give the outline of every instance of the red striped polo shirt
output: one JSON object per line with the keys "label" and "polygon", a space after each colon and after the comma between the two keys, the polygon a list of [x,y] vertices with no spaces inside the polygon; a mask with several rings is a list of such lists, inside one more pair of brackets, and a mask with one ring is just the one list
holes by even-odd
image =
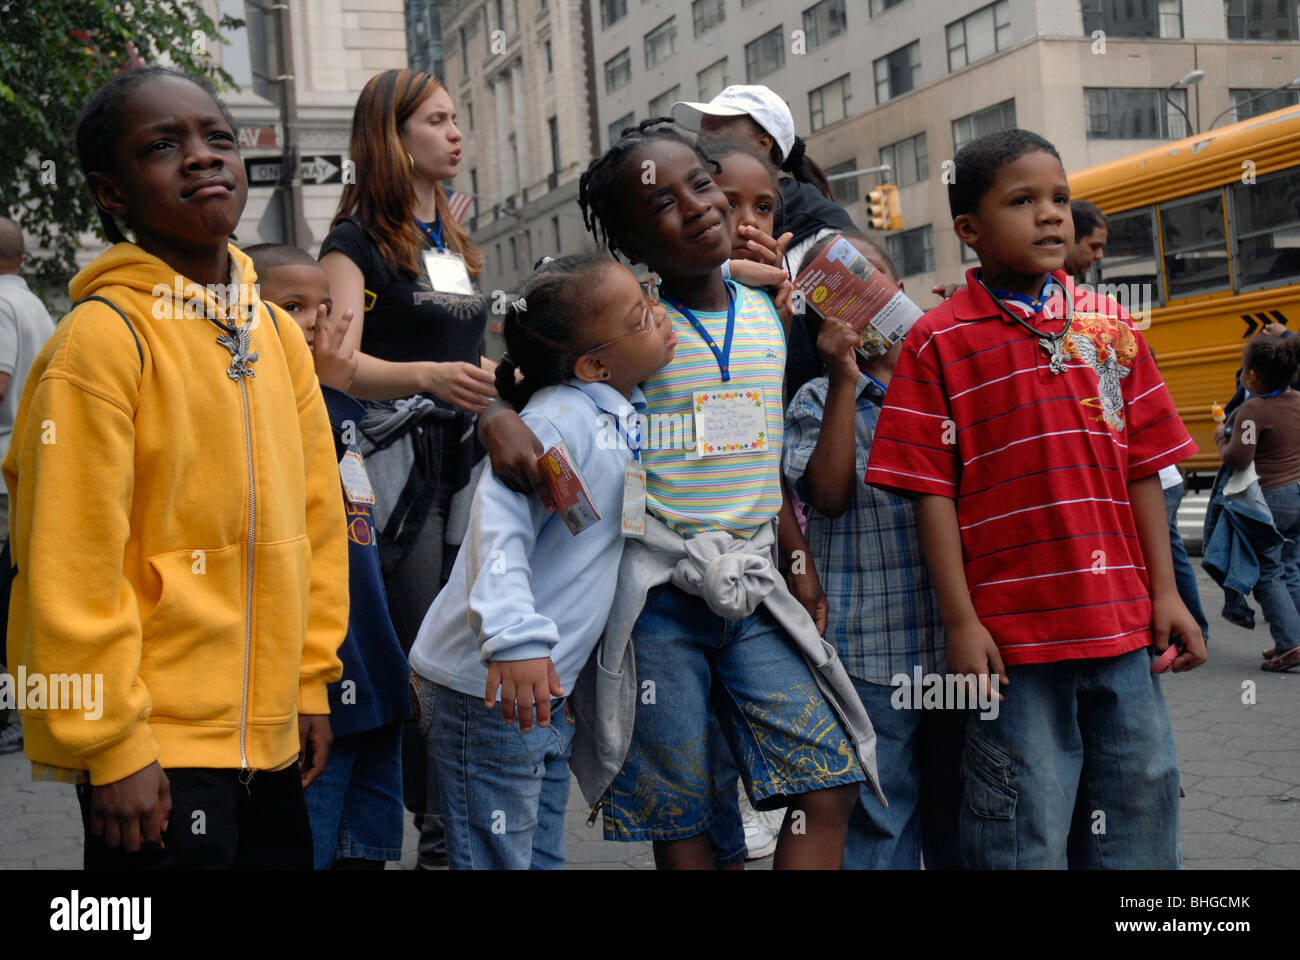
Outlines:
{"label": "red striped polo shirt", "polygon": [[[970,270],[963,290],[922,317],[908,334],[880,416],[865,477],[866,483],[903,492],[943,495],[955,499],[967,583],[977,615],[994,638],[1007,665],[1116,656],[1151,643],[1149,583],[1126,485],[1197,452],[1179,418],[1147,345],[1118,304],[1075,289],[1062,271],[1053,275],[1075,299],[1074,318],[1064,344],[1067,363],[1063,373],[1052,373],[1046,351],[1019,325],[1001,313]],[[1061,330],[1065,303],[1059,295],[1031,325],[1052,333]]]}

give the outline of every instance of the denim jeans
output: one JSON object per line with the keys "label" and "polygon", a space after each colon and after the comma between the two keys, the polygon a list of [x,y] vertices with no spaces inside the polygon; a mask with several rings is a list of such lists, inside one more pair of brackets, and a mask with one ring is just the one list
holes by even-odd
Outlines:
{"label": "denim jeans", "polygon": [[856,679],[852,680],[877,734],[877,765],[889,806],[885,808],[867,788],[861,789],[850,819],[843,864],[845,869],[921,869],[959,869],[958,820],[962,794],[959,770],[968,712],[942,709],[896,709],[891,701],[896,687]]}
{"label": "denim jeans", "polygon": [[1007,667],[1010,682],[995,720],[974,712],[969,718],[962,767],[964,801],[960,816],[961,863],[969,869],[1058,869],[1062,868],[1175,869],[1179,866],[1179,776],[1175,747],[1158,676],[1150,673],[1153,646],[1113,657]]}
{"label": "denim jeans", "polygon": [[1181,599],[1200,627],[1205,641],[1209,640],[1208,621],[1201,604],[1195,574],[1177,527],[1177,512],[1185,492],[1185,484],[1180,484],[1164,490],[1167,517],[1169,522],[1170,541],[1176,585]]}
{"label": "denim jeans", "polygon": [[324,771],[303,793],[312,827],[315,869],[328,870],[337,859],[400,860],[402,855],[403,817],[400,746],[402,722],[396,721],[381,727],[337,738],[333,741]]}
{"label": "denim jeans", "polygon": [[1292,483],[1263,490],[1263,494],[1273,516],[1274,526],[1287,541],[1257,550],[1260,566],[1260,578],[1253,592],[1268,623],[1276,649],[1280,653],[1300,644],[1300,483]]}
{"label": "denim jeans", "polygon": [[552,700],[550,725],[522,733],[517,724],[504,723],[499,702],[488,710],[481,695],[469,696],[419,677],[419,726],[424,737],[430,769],[437,778],[449,866],[454,869],[563,869],[565,862],[564,818],[570,783],[568,765],[574,726],[564,699]]}

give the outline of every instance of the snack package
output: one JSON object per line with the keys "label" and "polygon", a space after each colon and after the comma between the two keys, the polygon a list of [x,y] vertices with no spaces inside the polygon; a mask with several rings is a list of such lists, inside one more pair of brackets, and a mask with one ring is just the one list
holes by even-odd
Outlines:
{"label": "snack package", "polygon": [[593,504],[593,499],[589,489],[575,466],[565,445],[561,443],[546,450],[538,459],[539,468],[552,494],[557,511],[572,534],[576,535],[601,519]]}
{"label": "snack package", "polygon": [[794,280],[794,287],[803,294],[804,300],[820,317],[841,319],[858,331],[862,339],[859,352],[869,360],[876,360],[903,338],[924,311],[907,298],[887,276],[878,270],[841,234]]}

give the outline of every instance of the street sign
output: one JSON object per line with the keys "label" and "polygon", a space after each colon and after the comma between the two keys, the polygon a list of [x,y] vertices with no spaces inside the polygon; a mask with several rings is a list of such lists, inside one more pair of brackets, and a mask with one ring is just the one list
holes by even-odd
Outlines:
{"label": "street sign", "polygon": [[[300,160],[299,178],[304,185],[341,183],[343,155],[331,154],[329,155],[315,155],[304,157]],[[281,184],[281,176],[284,160],[283,156],[272,156],[246,159],[246,167],[249,187],[275,186]]]}
{"label": "street sign", "polygon": [[240,127],[238,135],[240,148],[274,149],[281,146],[280,131],[280,124],[273,125],[251,126]]}

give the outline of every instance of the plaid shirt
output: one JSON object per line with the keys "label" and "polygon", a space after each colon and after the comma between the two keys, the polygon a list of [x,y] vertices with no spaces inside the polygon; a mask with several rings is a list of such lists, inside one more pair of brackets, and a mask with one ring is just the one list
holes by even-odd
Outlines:
{"label": "plaid shirt", "polygon": [[[808,504],[807,541],[830,606],[826,639],[834,643],[849,674],[861,680],[888,685],[897,673],[912,677],[913,667],[919,664],[923,674],[946,672],[946,642],[936,598],[921,548],[915,506],[911,500],[858,482],[854,499],[841,517],[830,520]],[[799,390],[787,411],[783,471],[802,500],[808,498],[803,476],[819,437],[829,383],[825,376],[809,381]],[[861,372],[856,387],[856,477],[863,477],[885,390]]]}

